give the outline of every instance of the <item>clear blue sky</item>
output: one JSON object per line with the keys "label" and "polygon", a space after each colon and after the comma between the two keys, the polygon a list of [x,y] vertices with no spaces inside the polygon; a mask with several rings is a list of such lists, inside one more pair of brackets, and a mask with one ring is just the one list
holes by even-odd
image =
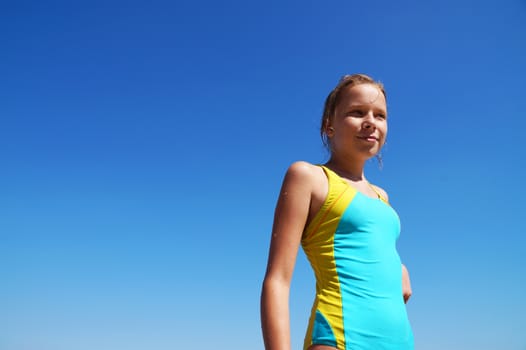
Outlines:
{"label": "clear blue sky", "polygon": [[[290,163],[299,159],[322,164],[327,158],[317,131],[324,98],[342,74],[364,72],[384,82],[388,95],[390,127],[382,171],[373,160],[367,167],[368,179],[386,189],[403,222],[398,249],[411,274],[414,293],[408,308],[418,350],[495,349],[526,350],[526,287],[525,162],[526,0],[483,1],[230,1],[1,1],[0,12],[0,350],[263,349],[259,323],[259,291],[265,268],[274,206],[284,172]],[[291,294],[293,349],[301,347],[314,291],[314,279],[302,253],[298,258]]]}

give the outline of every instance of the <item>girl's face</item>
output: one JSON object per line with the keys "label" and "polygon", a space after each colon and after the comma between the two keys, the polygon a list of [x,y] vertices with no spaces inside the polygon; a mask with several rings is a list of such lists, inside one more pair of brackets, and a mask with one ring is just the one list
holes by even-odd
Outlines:
{"label": "girl's face", "polygon": [[379,88],[372,84],[361,84],[350,87],[343,91],[339,102],[336,107],[335,112],[327,127],[327,135],[330,141],[332,154],[348,157],[368,159],[376,155],[384,144],[387,133],[387,110],[385,97]]}

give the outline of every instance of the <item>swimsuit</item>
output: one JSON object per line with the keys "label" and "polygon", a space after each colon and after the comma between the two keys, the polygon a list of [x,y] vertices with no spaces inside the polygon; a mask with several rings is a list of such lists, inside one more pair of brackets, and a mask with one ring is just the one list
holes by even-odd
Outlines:
{"label": "swimsuit", "polygon": [[328,345],[343,350],[378,350],[382,349],[397,350],[413,349],[413,335],[408,319],[402,293],[402,281],[401,262],[396,249],[396,241],[400,233],[400,222],[397,214],[382,197],[372,198],[362,194],[331,170],[322,166],[328,179],[329,188],[327,197],[321,208],[307,227],[302,238],[302,246],[314,271],[316,279],[316,295],[305,339],[304,350],[313,344]]}

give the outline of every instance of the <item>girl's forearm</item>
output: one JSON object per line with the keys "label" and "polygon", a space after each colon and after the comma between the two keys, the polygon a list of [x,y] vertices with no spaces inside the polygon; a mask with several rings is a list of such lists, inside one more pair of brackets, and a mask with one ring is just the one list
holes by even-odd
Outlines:
{"label": "girl's forearm", "polygon": [[266,350],[290,350],[290,332],[289,309],[288,301],[289,297],[289,287],[278,282],[267,279],[264,283],[261,298],[261,319],[263,335]]}

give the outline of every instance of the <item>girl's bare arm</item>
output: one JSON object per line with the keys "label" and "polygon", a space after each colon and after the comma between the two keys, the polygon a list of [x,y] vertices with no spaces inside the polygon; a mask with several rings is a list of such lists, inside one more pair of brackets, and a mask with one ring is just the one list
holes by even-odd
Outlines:
{"label": "girl's bare arm", "polygon": [[261,299],[261,318],[265,349],[270,350],[290,350],[289,292],[291,280],[302,235],[309,212],[313,184],[313,166],[304,162],[296,162],[290,166],[285,176],[275,212],[268,262],[267,269],[263,284]]}

